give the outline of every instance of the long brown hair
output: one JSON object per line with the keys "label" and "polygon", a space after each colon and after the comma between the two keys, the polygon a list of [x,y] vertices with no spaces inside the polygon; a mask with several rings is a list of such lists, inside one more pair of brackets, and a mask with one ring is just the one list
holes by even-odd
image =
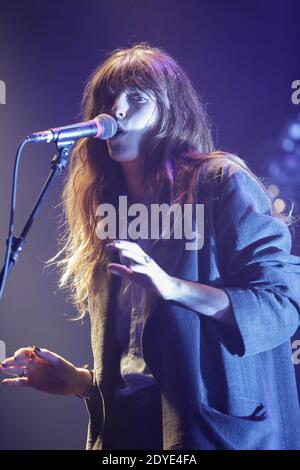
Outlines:
{"label": "long brown hair", "polygon": [[[123,90],[135,88],[147,93],[152,93],[156,99],[159,117],[151,136],[145,144],[144,153],[145,157],[144,180],[154,199],[159,202],[166,188],[170,205],[174,202],[192,202],[192,196],[195,185],[199,178],[205,178],[216,173],[229,160],[250,173],[263,188],[262,182],[252,173],[244,161],[235,155],[214,150],[209,120],[202,100],[197,94],[189,79],[175,60],[162,50],[145,44],[139,44],[130,48],[116,50],[91,75],[86,85],[82,102],[85,120],[91,119],[100,113],[110,113],[114,97]],[[87,309],[87,301],[92,284],[94,272],[98,264],[105,261],[105,242],[96,236],[97,219],[95,210],[100,203],[114,201],[124,188],[124,181],[120,165],[109,157],[105,142],[94,139],[83,139],[78,141],[71,155],[62,199],[64,224],[64,230],[60,237],[61,250],[48,263],[58,265],[61,271],[59,287],[69,289],[70,299],[78,309],[79,314],[77,318],[83,318]]]}

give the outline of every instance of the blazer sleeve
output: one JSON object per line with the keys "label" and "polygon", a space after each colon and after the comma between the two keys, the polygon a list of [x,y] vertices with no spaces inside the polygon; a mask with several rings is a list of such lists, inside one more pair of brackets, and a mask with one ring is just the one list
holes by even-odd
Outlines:
{"label": "blazer sleeve", "polygon": [[215,222],[218,256],[225,287],[222,287],[228,294],[233,312],[237,323],[242,346],[238,354],[244,356],[252,355],[272,349],[289,340],[299,326],[300,312],[300,258],[290,254],[291,248],[291,234],[286,224],[272,215],[269,199],[257,181],[248,173],[244,170],[238,170],[225,180],[221,190],[217,205],[217,211]]}

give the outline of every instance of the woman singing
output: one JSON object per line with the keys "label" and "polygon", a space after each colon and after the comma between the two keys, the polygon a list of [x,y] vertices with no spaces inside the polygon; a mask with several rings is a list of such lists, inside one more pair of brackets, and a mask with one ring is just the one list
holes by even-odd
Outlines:
{"label": "woman singing", "polygon": [[[141,44],[131,48],[114,51],[95,71],[87,83],[83,100],[85,120],[89,120],[101,113],[110,114],[118,123],[118,132],[111,140],[83,139],[77,142],[71,156],[63,198],[66,231],[63,236],[61,250],[53,260],[61,269],[60,287],[69,288],[81,319],[87,312],[90,316],[94,365],[92,370],[77,367],[53,352],[35,347],[22,348],[2,364],[1,370],[10,377],[2,382],[9,387],[29,386],[46,392],[64,395],[77,394],[85,399],[90,417],[86,449],[300,449],[300,415],[290,341],[299,324],[300,298],[300,258],[291,255],[291,237],[287,219],[275,212],[263,184],[239,157],[214,149],[205,109],[187,76],[176,62],[162,50]],[[169,225],[154,221],[152,209],[159,206],[169,215]],[[176,230],[190,220],[190,230]],[[129,210],[125,216],[122,205],[125,200]],[[191,208],[187,217],[183,216],[185,208]]]}

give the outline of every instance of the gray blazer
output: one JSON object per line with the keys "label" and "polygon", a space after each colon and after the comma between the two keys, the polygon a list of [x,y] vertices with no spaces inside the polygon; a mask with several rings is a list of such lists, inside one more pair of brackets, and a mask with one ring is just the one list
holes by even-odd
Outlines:
{"label": "gray blazer", "polygon": [[[238,327],[237,329],[195,312],[173,301],[166,301],[148,292],[147,315],[143,336],[143,352],[145,360],[160,387],[162,404],[164,449],[300,449],[300,415],[290,341],[299,324],[300,302],[300,259],[290,254],[291,236],[288,227],[270,214],[270,206],[265,194],[255,179],[244,170],[231,163],[215,180],[198,185],[197,203],[204,203],[204,246],[198,251],[185,251],[185,241],[173,239],[156,244],[150,254],[166,272],[179,278],[223,288],[228,294]],[[93,290],[89,297],[89,310],[91,321],[91,334],[95,374],[91,397],[86,402],[90,417],[86,449],[102,449],[106,415],[112,392],[112,381],[119,359],[113,340],[115,301],[121,279],[106,272],[106,264],[98,267]],[[116,255],[110,255],[111,259],[116,259]]]}

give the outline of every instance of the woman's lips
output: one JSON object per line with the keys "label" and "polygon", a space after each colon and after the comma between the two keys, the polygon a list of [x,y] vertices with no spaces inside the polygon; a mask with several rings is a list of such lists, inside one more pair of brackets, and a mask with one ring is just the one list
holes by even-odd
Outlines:
{"label": "woman's lips", "polygon": [[112,141],[113,141],[113,142],[117,140],[126,134],[126,132],[120,129],[118,129],[118,130],[114,136],[109,140]]}

